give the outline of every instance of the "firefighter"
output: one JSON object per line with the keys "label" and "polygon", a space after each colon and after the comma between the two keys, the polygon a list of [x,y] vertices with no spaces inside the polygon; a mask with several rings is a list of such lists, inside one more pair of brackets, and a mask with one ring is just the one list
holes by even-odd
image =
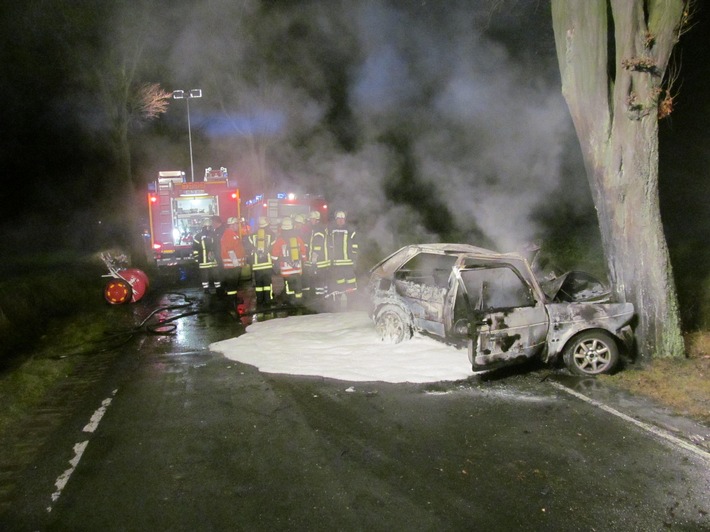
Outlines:
{"label": "firefighter", "polygon": [[[223,223],[222,219],[218,216],[212,216],[210,220],[211,225],[214,232],[215,238],[217,242],[220,242],[222,236],[227,228]],[[221,258],[218,258],[218,263],[221,262]]]}
{"label": "firefighter", "polygon": [[310,233],[309,228],[306,224],[306,218],[301,214],[297,214],[293,220],[293,229],[302,239],[307,247],[310,239]]}
{"label": "firefighter", "polygon": [[235,217],[230,217],[227,222],[227,226],[221,238],[221,257],[223,268],[223,287],[227,296],[236,297],[242,268],[245,263],[245,250],[240,237],[240,225],[239,220]]}
{"label": "firefighter", "polygon": [[247,241],[247,250],[252,271],[252,277],[255,289],[257,308],[262,308],[271,304],[273,298],[272,289],[273,264],[271,258],[271,248],[276,238],[269,228],[269,223],[266,217],[260,217],[258,220],[258,230],[250,236]]}
{"label": "firefighter", "polygon": [[357,285],[355,270],[355,263],[358,253],[357,232],[346,224],[346,214],[343,210],[335,213],[335,222],[329,229],[327,237],[329,258],[331,267],[331,283],[329,287],[331,295],[340,294],[347,300],[347,294],[356,291]]}
{"label": "firefighter", "polygon": [[[216,215],[210,217],[211,226],[213,231],[214,251],[215,259],[217,263],[217,267],[215,275],[216,279],[221,280],[224,278],[224,268],[221,251],[221,242],[222,236],[227,228],[220,217]],[[222,296],[224,295],[224,287],[220,282],[220,286],[216,286],[216,291],[217,295]]]}
{"label": "firefighter", "polygon": [[310,287],[313,297],[323,297],[327,294],[328,286],[328,275],[330,264],[328,253],[328,229],[326,225],[321,222],[321,215],[319,211],[315,210],[310,213],[310,220],[311,230],[308,248],[307,275],[306,281]]}
{"label": "firefighter", "polygon": [[286,296],[285,302],[293,304],[301,303],[303,299],[302,282],[303,267],[306,257],[306,248],[302,238],[294,229],[292,219],[287,217],[282,220],[281,231],[271,249],[271,255],[275,271],[284,279],[284,292]]}
{"label": "firefighter", "polygon": [[193,242],[193,255],[197,260],[199,268],[202,287],[206,294],[210,291],[211,286],[214,286],[216,290],[221,290],[221,282],[220,278],[217,274],[218,264],[215,249],[215,236],[210,221],[207,221],[199,232],[194,235]]}
{"label": "firefighter", "polygon": [[[303,241],[306,248],[306,257],[308,257],[308,248],[310,241],[310,230],[306,223],[306,217],[302,214],[296,214],[293,219],[293,232],[300,236]],[[308,298],[310,294],[309,274],[307,266],[307,260],[303,263],[302,284],[302,290],[304,299]]]}
{"label": "firefighter", "polygon": [[313,232],[314,228],[320,221],[320,212],[316,210],[308,212],[307,220],[304,226],[304,234],[307,235],[306,245],[309,246],[310,242]]}
{"label": "firefighter", "polygon": [[241,238],[246,240],[252,233],[252,227],[247,220],[242,216],[239,220],[240,234]]}

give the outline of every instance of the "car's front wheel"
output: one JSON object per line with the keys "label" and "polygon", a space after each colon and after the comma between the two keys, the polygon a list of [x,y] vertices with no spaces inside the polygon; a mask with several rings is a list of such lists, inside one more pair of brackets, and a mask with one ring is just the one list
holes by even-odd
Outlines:
{"label": "car's front wheel", "polygon": [[412,327],[409,318],[403,310],[393,305],[387,305],[378,311],[375,320],[375,325],[377,333],[384,342],[395,344],[411,338],[412,334]]}
{"label": "car's front wheel", "polygon": [[563,359],[565,364],[573,374],[585,376],[596,375],[611,372],[617,365],[619,358],[619,350],[614,338],[609,334],[603,331],[589,331],[580,334],[569,343],[564,350]]}

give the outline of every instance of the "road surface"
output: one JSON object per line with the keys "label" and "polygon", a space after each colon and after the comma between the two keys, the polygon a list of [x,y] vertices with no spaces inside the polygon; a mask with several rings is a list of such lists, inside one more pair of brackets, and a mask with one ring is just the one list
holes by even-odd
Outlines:
{"label": "road surface", "polygon": [[[1,526],[3,530],[591,530],[710,530],[710,460],[564,390],[573,381],[545,368],[522,368],[499,377],[427,384],[352,383],[321,378],[266,374],[207,350],[210,343],[244,333],[243,325],[220,302],[195,292],[197,313],[178,319],[174,336],[140,334],[111,354],[103,355],[65,386],[51,412],[39,412],[29,424],[22,457],[5,474]],[[151,305],[166,303],[155,296],[131,311],[144,316]]]}

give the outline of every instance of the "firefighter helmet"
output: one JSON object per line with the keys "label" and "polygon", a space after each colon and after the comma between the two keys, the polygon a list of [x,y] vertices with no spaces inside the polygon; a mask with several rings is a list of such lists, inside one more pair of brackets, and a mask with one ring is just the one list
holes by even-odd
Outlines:
{"label": "firefighter helmet", "polygon": [[320,218],[321,216],[319,211],[318,210],[314,210],[309,213],[309,215],[310,219],[315,220],[320,220]]}
{"label": "firefighter helmet", "polygon": [[335,218],[338,219],[345,219],[346,217],[346,215],[344,211],[338,211],[337,213],[336,211]]}
{"label": "firefighter helmet", "polygon": [[239,220],[235,217],[230,217],[227,222],[229,226],[230,225],[237,224],[239,223]]}
{"label": "firefighter helmet", "polygon": [[305,222],[305,217],[301,214],[297,214],[294,218],[294,222],[304,224]]}
{"label": "firefighter helmet", "polygon": [[289,230],[293,229],[293,223],[290,217],[285,217],[282,222],[281,225],[281,229],[285,230]]}
{"label": "firefighter helmet", "polygon": [[268,220],[266,217],[262,216],[258,218],[258,225],[260,228],[264,228],[268,226],[269,224]]}

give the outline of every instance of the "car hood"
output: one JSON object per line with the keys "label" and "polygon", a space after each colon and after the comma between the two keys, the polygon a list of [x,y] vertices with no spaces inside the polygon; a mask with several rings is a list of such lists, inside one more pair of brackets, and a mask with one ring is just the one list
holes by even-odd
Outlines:
{"label": "car hood", "polygon": [[552,279],[544,280],[540,280],[540,285],[549,302],[608,302],[611,298],[611,292],[609,288],[597,278],[588,273],[580,271],[569,271]]}

